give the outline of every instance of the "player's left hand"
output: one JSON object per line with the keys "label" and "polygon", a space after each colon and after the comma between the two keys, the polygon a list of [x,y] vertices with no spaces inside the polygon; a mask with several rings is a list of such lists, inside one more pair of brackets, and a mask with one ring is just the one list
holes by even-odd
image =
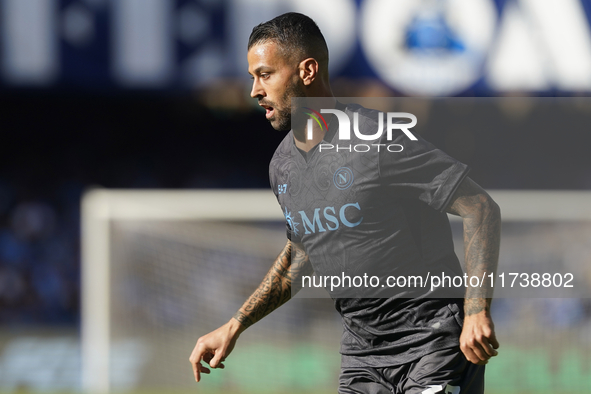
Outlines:
{"label": "player's left hand", "polygon": [[497,349],[500,347],[495,335],[494,326],[493,322],[488,311],[483,311],[465,317],[463,328],[460,338],[460,348],[468,360],[474,364],[483,365],[487,364],[488,360],[498,354]]}

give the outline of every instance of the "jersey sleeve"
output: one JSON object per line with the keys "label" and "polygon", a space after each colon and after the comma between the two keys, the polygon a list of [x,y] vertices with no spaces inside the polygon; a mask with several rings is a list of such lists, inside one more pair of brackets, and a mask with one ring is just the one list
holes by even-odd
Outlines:
{"label": "jersey sleeve", "polygon": [[456,189],[469,172],[469,167],[453,158],[423,139],[417,135],[418,141],[413,141],[405,137],[400,137],[393,141],[383,141],[386,145],[394,143],[403,146],[403,150],[399,152],[391,152],[386,149],[380,150],[378,164],[381,183],[394,198],[417,198],[438,211],[444,211],[451,199]]}
{"label": "jersey sleeve", "polygon": [[287,216],[285,212],[285,208],[281,204],[279,197],[279,187],[280,185],[278,181],[277,169],[274,164],[274,160],[272,160],[269,169],[269,179],[271,188],[281,208],[284,212],[286,228],[286,236],[291,242],[292,238],[291,218]]}

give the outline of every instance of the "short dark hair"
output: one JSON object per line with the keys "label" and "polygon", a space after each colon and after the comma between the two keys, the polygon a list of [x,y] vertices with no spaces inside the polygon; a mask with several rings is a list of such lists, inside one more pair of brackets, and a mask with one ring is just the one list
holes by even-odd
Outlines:
{"label": "short dark hair", "polygon": [[307,57],[313,57],[321,64],[326,67],[328,66],[328,48],[325,39],[316,23],[309,17],[300,13],[289,12],[254,27],[248,42],[248,51],[255,45],[271,41],[277,43],[284,55],[290,57],[297,56],[298,60],[302,60]]}

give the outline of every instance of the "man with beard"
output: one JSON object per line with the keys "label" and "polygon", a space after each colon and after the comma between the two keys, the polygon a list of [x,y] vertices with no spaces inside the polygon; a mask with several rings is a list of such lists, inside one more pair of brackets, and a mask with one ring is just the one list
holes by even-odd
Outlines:
{"label": "man with beard", "polygon": [[[190,358],[196,381],[211,371],[201,361],[220,369],[242,332],[291,298],[301,277],[315,272],[321,275],[336,273],[335,266],[362,272],[378,265],[398,274],[410,273],[423,275],[428,268],[441,267],[461,277],[462,271],[455,256],[446,211],[463,218],[467,276],[483,277],[495,272],[498,258],[500,231],[500,210],[488,194],[467,176],[468,168],[421,139],[405,148],[403,155],[393,156],[384,150],[364,156],[350,152],[332,153],[332,158],[356,186],[318,183],[318,167],[327,156],[319,149],[319,145],[335,143],[338,122],[331,121],[327,128],[316,127],[310,137],[301,125],[292,125],[291,97],[321,98],[321,108],[340,110],[350,116],[357,113],[362,130],[376,130],[376,112],[356,105],[345,106],[335,100],[330,87],[328,71],[328,51],[324,38],[314,21],[302,14],[288,13],[254,27],[248,43],[249,72],[253,79],[252,95],[266,111],[266,117],[275,129],[289,132],[277,149],[270,165],[271,185],[286,216],[287,243],[258,288],[228,323],[199,339]],[[484,364],[497,353],[498,344],[490,314],[491,288],[468,288],[461,298],[441,298],[436,290],[426,288],[387,297],[339,297],[332,294],[336,308],[343,318],[342,357],[339,393],[482,393],[484,389]],[[300,213],[300,223],[296,223],[292,213]],[[319,212],[324,212],[325,223],[320,222]]]}

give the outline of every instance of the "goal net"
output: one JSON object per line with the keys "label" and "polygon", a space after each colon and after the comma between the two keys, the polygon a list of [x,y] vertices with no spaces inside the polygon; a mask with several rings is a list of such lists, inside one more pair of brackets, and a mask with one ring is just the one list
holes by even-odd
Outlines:
{"label": "goal net", "polygon": [[[298,296],[243,333],[223,370],[215,370],[196,385],[188,358],[198,338],[228,321],[257,286],[286,241],[283,215],[271,191],[149,191],[95,190],[86,194],[83,203],[83,307],[82,334],[83,388],[90,393],[122,392],[181,392],[187,390],[210,393],[259,393],[334,392],[337,385],[340,358],[338,352],[342,324],[329,298]],[[493,315],[501,347],[499,356],[487,365],[487,392],[506,393],[538,392],[567,393],[591,391],[591,304],[587,295],[591,284],[591,195],[587,193],[563,192],[518,192],[499,191],[490,193],[502,208],[503,230],[499,272],[504,274],[505,288],[511,283],[516,287],[537,273],[559,274],[563,286],[571,273],[578,297],[547,298],[541,276],[538,286],[522,286],[520,294],[502,293],[493,304]],[[452,222],[458,257],[462,257],[461,222]],[[558,276],[550,276],[550,282],[557,285]]]}

